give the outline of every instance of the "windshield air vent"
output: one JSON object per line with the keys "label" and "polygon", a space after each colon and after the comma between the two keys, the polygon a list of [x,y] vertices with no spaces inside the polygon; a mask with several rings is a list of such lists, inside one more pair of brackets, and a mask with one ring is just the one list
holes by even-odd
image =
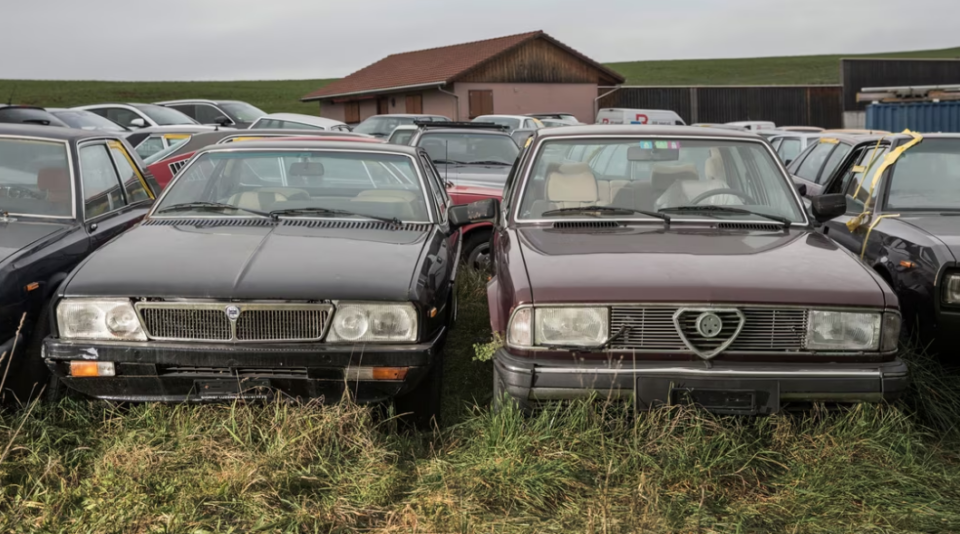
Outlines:
{"label": "windshield air vent", "polygon": [[569,222],[564,222],[555,222],[553,226],[554,229],[593,229],[598,228],[602,229],[613,228],[619,228],[621,224],[615,221],[591,221]]}
{"label": "windshield air vent", "polygon": [[274,223],[271,219],[263,218],[252,218],[225,217],[221,218],[182,218],[170,219],[162,218],[144,220],[141,225],[148,226],[184,226],[207,227],[220,227],[224,226],[241,227],[264,227],[273,225]]}
{"label": "windshield air vent", "polygon": [[783,226],[775,224],[755,223],[733,223],[723,222],[718,224],[718,228],[725,230],[738,230],[761,231],[770,231],[774,232],[783,230]]}
{"label": "windshield air vent", "polygon": [[356,230],[372,230],[424,232],[429,230],[431,225],[427,224],[420,224],[404,223],[398,226],[393,224],[377,221],[324,220],[310,219],[286,219],[281,222],[283,226],[311,228],[347,229]]}

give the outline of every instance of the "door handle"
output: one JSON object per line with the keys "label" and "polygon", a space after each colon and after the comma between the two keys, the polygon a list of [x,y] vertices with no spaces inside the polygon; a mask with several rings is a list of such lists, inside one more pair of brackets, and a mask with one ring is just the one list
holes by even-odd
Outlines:
{"label": "door handle", "polygon": [[98,226],[98,224],[96,223],[92,223],[89,227],[89,231],[93,232],[97,230]]}

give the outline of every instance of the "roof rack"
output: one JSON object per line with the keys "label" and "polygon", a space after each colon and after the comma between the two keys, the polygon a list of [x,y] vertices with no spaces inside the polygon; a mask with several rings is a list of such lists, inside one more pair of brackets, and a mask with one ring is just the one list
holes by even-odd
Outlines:
{"label": "roof rack", "polygon": [[469,122],[447,121],[440,122],[424,121],[415,121],[414,124],[420,128],[429,129],[492,129],[504,131],[509,129],[509,126],[488,122]]}

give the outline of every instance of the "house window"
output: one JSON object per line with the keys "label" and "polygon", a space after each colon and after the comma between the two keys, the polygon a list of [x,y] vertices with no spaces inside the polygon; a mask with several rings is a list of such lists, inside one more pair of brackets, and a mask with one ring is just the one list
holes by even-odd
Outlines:
{"label": "house window", "polygon": [[361,122],[360,113],[360,102],[348,102],[344,104],[345,108],[345,117],[344,122],[349,124],[353,124]]}
{"label": "house window", "polygon": [[493,114],[494,110],[493,105],[493,97],[492,90],[470,90],[468,93],[469,107],[469,118],[473,119],[479,116]]}
{"label": "house window", "polygon": [[423,106],[422,97],[421,93],[416,95],[410,95],[406,96],[406,113],[411,114],[419,114],[423,113]]}
{"label": "house window", "polygon": [[389,98],[383,97],[378,99],[377,104],[377,114],[390,114],[389,105]]}

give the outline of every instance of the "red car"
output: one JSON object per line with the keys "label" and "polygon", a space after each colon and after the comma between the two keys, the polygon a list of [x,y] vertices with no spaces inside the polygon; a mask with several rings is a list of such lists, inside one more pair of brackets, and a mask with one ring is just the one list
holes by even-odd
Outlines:
{"label": "red car", "polygon": [[[213,144],[217,144],[253,140],[293,140],[291,139],[314,141],[345,141],[362,142],[383,143],[384,141],[370,137],[348,136],[332,136],[328,135],[322,136],[294,136],[278,137],[271,135],[266,135],[258,133],[241,136],[227,137]],[[146,167],[153,175],[161,188],[165,188],[177,173],[192,157],[200,147],[195,150],[181,153],[172,157],[151,164]]]}
{"label": "red car", "polygon": [[[485,269],[489,267],[490,261],[492,223],[482,222],[465,226],[461,228],[463,260],[469,266],[475,269]],[[448,188],[448,192],[454,205],[462,205],[493,198],[499,202],[502,198],[503,189],[499,187],[487,187],[476,185],[456,185]]]}

